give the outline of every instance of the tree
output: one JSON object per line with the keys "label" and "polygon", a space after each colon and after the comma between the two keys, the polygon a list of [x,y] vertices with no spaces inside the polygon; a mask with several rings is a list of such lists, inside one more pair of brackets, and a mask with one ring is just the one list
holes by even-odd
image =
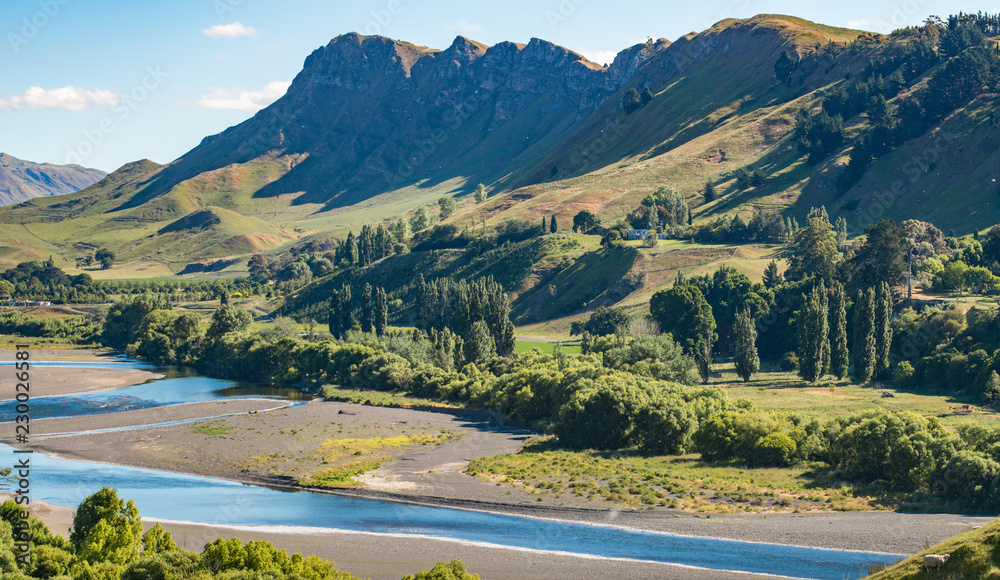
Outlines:
{"label": "tree", "polygon": [[349,264],[355,264],[359,262],[359,250],[357,240],[352,231],[350,231],[345,243],[344,258]]}
{"label": "tree", "polygon": [[718,196],[715,184],[711,181],[707,181],[703,190],[704,199],[705,203],[709,203],[717,199]]}
{"label": "tree", "polygon": [[142,537],[142,550],[144,554],[152,554],[179,550],[178,547],[174,541],[171,533],[165,530],[158,521],[154,526],[144,533]]}
{"label": "tree", "polygon": [[361,317],[361,327],[363,332],[374,332],[375,310],[372,291],[370,283],[366,283],[362,290]]}
{"label": "tree", "polygon": [[831,357],[830,370],[839,380],[847,376],[850,362],[849,357],[847,330],[846,297],[846,292],[842,284],[838,283],[834,285],[834,294],[831,309]]}
{"label": "tree", "polygon": [[866,108],[866,114],[871,125],[885,127],[891,127],[894,118],[892,110],[885,97],[878,93],[870,99]]}
{"label": "tree", "polygon": [[783,50],[776,62],[774,66],[775,75],[778,80],[783,83],[787,81],[798,64],[798,60],[792,57],[787,50]]}
{"label": "tree", "polygon": [[577,390],[560,409],[555,431],[560,442],[568,447],[578,449],[618,449],[630,446],[635,440],[635,421],[640,410],[648,405],[649,399],[647,393],[632,382],[618,377],[608,377],[599,382],[595,381],[591,387]]}
{"label": "tree", "polygon": [[833,278],[835,267],[839,254],[830,223],[820,217],[813,217],[808,219],[808,225],[796,232],[794,246],[789,257],[789,265],[784,276],[790,280],[800,280],[810,276],[819,276],[826,282],[831,282]]}
{"label": "tree", "polygon": [[550,227],[550,232],[554,234],[555,233],[557,233],[558,226],[557,225],[557,220],[555,215],[554,214],[551,218],[549,223]]}
{"label": "tree", "polygon": [[112,250],[105,248],[101,248],[95,253],[94,258],[97,261],[101,263],[102,269],[109,269],[113,266],[116,256]]}
{"label": "tree", "polygon": [[733,334],[735,345],[735,366],[737,374],[746,382],[760,369],[760,362],[756,346],[757,333],[755,321],[751,315],[749,309],[737,311]]}
{"label": "tree", "polygon": [[487,199],[488,195],[486,187],[481,183],[479,183],[475,191],[474,198],[477,204],[484,202]]}
{"label": "tree", "polygon": [[444,196],[438,199],[438,203],[440,210],[439,218],[442,220],[446,219],[452,215],[457,207],[457,203],[453,197],[448,196]]}
{"label": "tree", "polygon": [[657,206],[655,204],[650,207],[647,220],[646,229],[655,231],[659,226],[659,218]]}
{"label": "tree", "polygon": [[432,224],[432,218],[427,206],[419,206],[409,220],[412,232],[417,232],[427,228]]}
{"label": "tree", "polygon": [[643,106],[648,104],[654,100],[655,96],[648,86],[643,89],[640,95],[640,101]]}
{"label": "tree", "polygon": [[211,323],[206,333],[207,338],[214,340],[220,338],[224,335],[231,332],[242,332],[248,329],[253,321],[253,317],[251,313],[234,306],[226,304],[221,306],[213,314]]}
{"label": "tree", "polygon": [[420,572],[414,575],[407,575],[402,580],[480,580],[480,576],[471,574],[466,571],[464,564],[461,560],[456,559],[449,562],[440,562],[434,566],[431,570]]}
{"label": "tree", "polygon": [[766,268],[763,274],[763,284],[768,289],[773,289],[783,284],[784,280],[776,261],[772,259]]}
{"label": "tree", "polygon": [[706,338],[710,343],[715,341],[716,322],[710,306],[699,288],[689,285],[683,285],[656,292],[650,302],[650,312],[653,319],[659,324],[662,331],[670,333],[680,343],[686,345],[688,352],[697,354]]}
{"label": "tree", "polygon": [[865,242],[848,264],[852,285],[857,288],[877,287],[882,281],[891,285],[898,283],[906,269],[906,258],[909,246],[905,230],[892,219],[884,219],[865,228],[866,238]]}
{"label": "tree", "polygon": [[673,186],[661,186],[653,193],[647,196],[642,200],[641,205],[651,208],[656,207],[658,212],[662,208],[665,213],[659,216],[657,221],[665,223],[667,225],[684,225],[688,219],[689,209],[686,199]]}
{"label": "tree", "polygon": [[863,291],[859,290],[855,303],[854,324],[854,346],[852,350],[854,357],[854,380],[859,383],[865,383],[872,379],[876,365],[875,299],[875,292],[870,288]]}
{"label": "tree", "polygon": [[808,296],[803,295],[801,308],[796,319],[797,329],[798,348],[797,352],[800,364],[799,371],[799,376],[810,383],[815,383],[828,371],[830,359],[829,322],[829,308],[827,291],[823,283],[819,282],[813,288]]}
{"label": "tree", "polygon": [[547,234],[548,229],[546,221],[546,216],[543,215],[542,218],[541,228],[540,232],[543,236],[546,232]]}
{"label": "tree", "polygon": [[657,246],[658,240],[657,233],[656,229],[649,229],[646,237],[644,241],[644,246],[652,248]]}
{"label": "tree", "polygon": [[574,216],[573,221],[573,231],[576,232],[585,233],[601,225],[601,220],[594,213],[589,210],[583,210]]}
{"label": "tree", "polygon": [[468,335],[465,340],[465,359],[469,362],[475,363],[479,367],[487,364],[492,360],[496,353],[496,345],[488,327],[484,321],[480,320],[473,323]]}
{"label": "tree", "polygon": [[697,416],[679,396],[658,398],[640,410],[635,420],[635,431],[643,452],[654,455],[680,455],[686,453],[691,443],[691,439],[698,426]]}
{"label": "tree", "polygon": [[119,498],[115,489],[106,486],[99,491],[89,496],[80,504],[74,517],[69,541],[77,550],[79,556],[90,563],[109,562],[116,564],[126,564],[136,559],[139,555],[143,528],[139,513],[132,500],[127,502]]}
{"label": "tree", "polygon": [[584,326],[584,330],[595,336],[605,336],[615,334],[628,328],[631,318],[623,308],[606,307],[602,306],[593,312]]}
{"label": "tree", "polygon": [[385,291],[382,287],[378,287],[376,291],[375,300],[375,315],[373,323],[376,334],[380,336],[384,336],[387,326],[388,313],[387,308],[387,297]]}
{"label": "tree", "polygon": [[638,109],[642,106],[640,93],[634,88],[629,88],[624,94],[622,98],[621,105],[627,114],[630,114]]}
{"label": "tree", "polygon": [[889,369],[890,363],[890,350],[893,331],[891,326],[892,310],[892,301],[890,287],[883,281],[877,288],[875,298],[874,326],[875,336],[875,364],[873,377],[884,378]]}

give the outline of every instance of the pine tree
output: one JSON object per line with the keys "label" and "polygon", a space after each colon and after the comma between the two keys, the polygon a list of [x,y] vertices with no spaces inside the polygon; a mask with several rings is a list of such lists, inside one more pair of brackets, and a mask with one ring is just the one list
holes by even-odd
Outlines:
{"label": "pine tree", "polygon": [[710,203],[718,198],[716,187],[713,182],[707,181],[704,188],[703,192],[705,203]]}
{"label": "pine tree", "polygon": [[768,289],[773,289],[779,286],[784,282],[783,277],[775,260],[772,260],[765,269],[763,276],[763,284]]}
{"label": "pine tree", "polygon": [[370,283],[366,283],[362,291],[361,316],[361,323],[362,331],[370,333],[374,331],[374,324],[375,312],[372,291],[372,287]]}
{"label": "pine tree", "polygon": [[378,287],[375,296],[375,315],[373,323],[376,334],[380,336],[384,336],[386,331],[388,318],[387,301],[387,297],[385,291],[382,287]]}
{"label": "pine tree", "polygon": [[557,233],[557,224],[556,217],[557,216],[553,215],[550,220],[550,232],[554,234],[555,233]]}
{"label": "pine tree", "polygon": [[838,282],[833,289],[835,293],[831,307],[831,359],[830,370],[839,380],[847,376],[850,362],[849,357],[847,330],[846,294],[842,285]]}
{"label": "pine tree", "polygon": [[733,336],[735,344],[735,365],[737,374],[746,382],[760,369],[760,362],[756,346],[757,331],[754,319],[748,308],[736,313],[735,322],[733,329]]}
{"label": "pine tree", "polygon": [[875,359],[874,378],[884,378],[890,366],[890,350],[892,339],[891,319],[892,315],[892,303],[890,287],[883,281],[876,290],[874,325],[876,353]]}
{"label": "pine tree", "polygon": [[854,323],[854,347],[852,351],[854,362],[854,380],[859,383],[865,383],[872,379],[874,373],[876,361],[875,315],[874,292],[870,288],[864,291],[859,291],[855,302]]}
{"label": "pine tree", "polygon": [[808,296],[803,295],[802,305],[797,320],[799,371],[799,376],[808,382],[813,383],[820,379],[828,370],[830,359],[830,348],[828,324],[829,311],[828,298],[825,286],[820,280],[814,287]]}

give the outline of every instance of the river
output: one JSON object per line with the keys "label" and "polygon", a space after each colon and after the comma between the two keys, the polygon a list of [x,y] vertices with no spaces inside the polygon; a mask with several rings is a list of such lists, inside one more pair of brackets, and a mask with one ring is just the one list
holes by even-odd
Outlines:
{"label": "river", "polygon": [[[218,525],[319,528],[390,534],[411,534],[521,548],[672,563],[721,570],[735,570],[797,577],[835,580],[863,577],[869,563],[893,563],[897,556],[690,537],[463,510],[346,497],[332,494],[286,491],[196,476],[120,466],[55,459],[35,452],[31,457],[31,498],[75,508],[85,497],[106,485],[117,488],[121,497],[134,499],[143,516]],[[45,410],[52,416],[85,415],[128,407],[142,408],[236,396],[272,396],[294,399],[304,395],[295,389],[274,390],[203,377],[168,372],[168,377],[141,385],[79,395],[33,399],[32,414]],[[3,465],[14,465],[13,449],[3,445]],[[3,417],[10,417],[10,409],[2,405]]]}

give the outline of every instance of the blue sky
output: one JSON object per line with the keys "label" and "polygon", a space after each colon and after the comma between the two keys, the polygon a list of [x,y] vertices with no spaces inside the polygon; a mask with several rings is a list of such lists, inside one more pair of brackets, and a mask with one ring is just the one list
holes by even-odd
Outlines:
{"label": "blue sky", "polygon": [[162,163],[171,161],[198,144],[201,139],[242,121],[281,95],[310,52],[340,34],[353,31],[386,36],[436,48],[446,48],[459,33],[489,45],[505,40],[524,42],[536,36],[573,49],[600,63],[609,63],[616,52],[647,37],[675,39],[691,31],[699,31],[724,18],[769,13],[791,14],[833,26],[846,26],[881,32],[924,21],[927,16],[990,8],[961,0],[896,0],[889,2],[850,0],[816,3],[781,0],[707,0],[695,3],[642,0],[506,0],[502,2],[471,2],[467,0],[282,0],[172,0],[164,2],[57,0],[2,0],[0,14],[0,151],[31,161],[79,164],[111,171],[130,161],[146,158]]}

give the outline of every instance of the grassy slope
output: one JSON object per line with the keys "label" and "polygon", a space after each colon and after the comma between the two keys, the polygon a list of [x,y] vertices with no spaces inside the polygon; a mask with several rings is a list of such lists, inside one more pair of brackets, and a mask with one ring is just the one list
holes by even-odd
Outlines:
{"label": "grassy slope", "polygon": [[[917,554],[895,566],[869,576],[873,580],[915,580],[945,578],[960,578],[979,579],[1000,577],[1000,519],[981,528],[967,531]],[[948,563],[940,570],[929,570],[923,566],[923,557],[928,554],[951,554]]]}

